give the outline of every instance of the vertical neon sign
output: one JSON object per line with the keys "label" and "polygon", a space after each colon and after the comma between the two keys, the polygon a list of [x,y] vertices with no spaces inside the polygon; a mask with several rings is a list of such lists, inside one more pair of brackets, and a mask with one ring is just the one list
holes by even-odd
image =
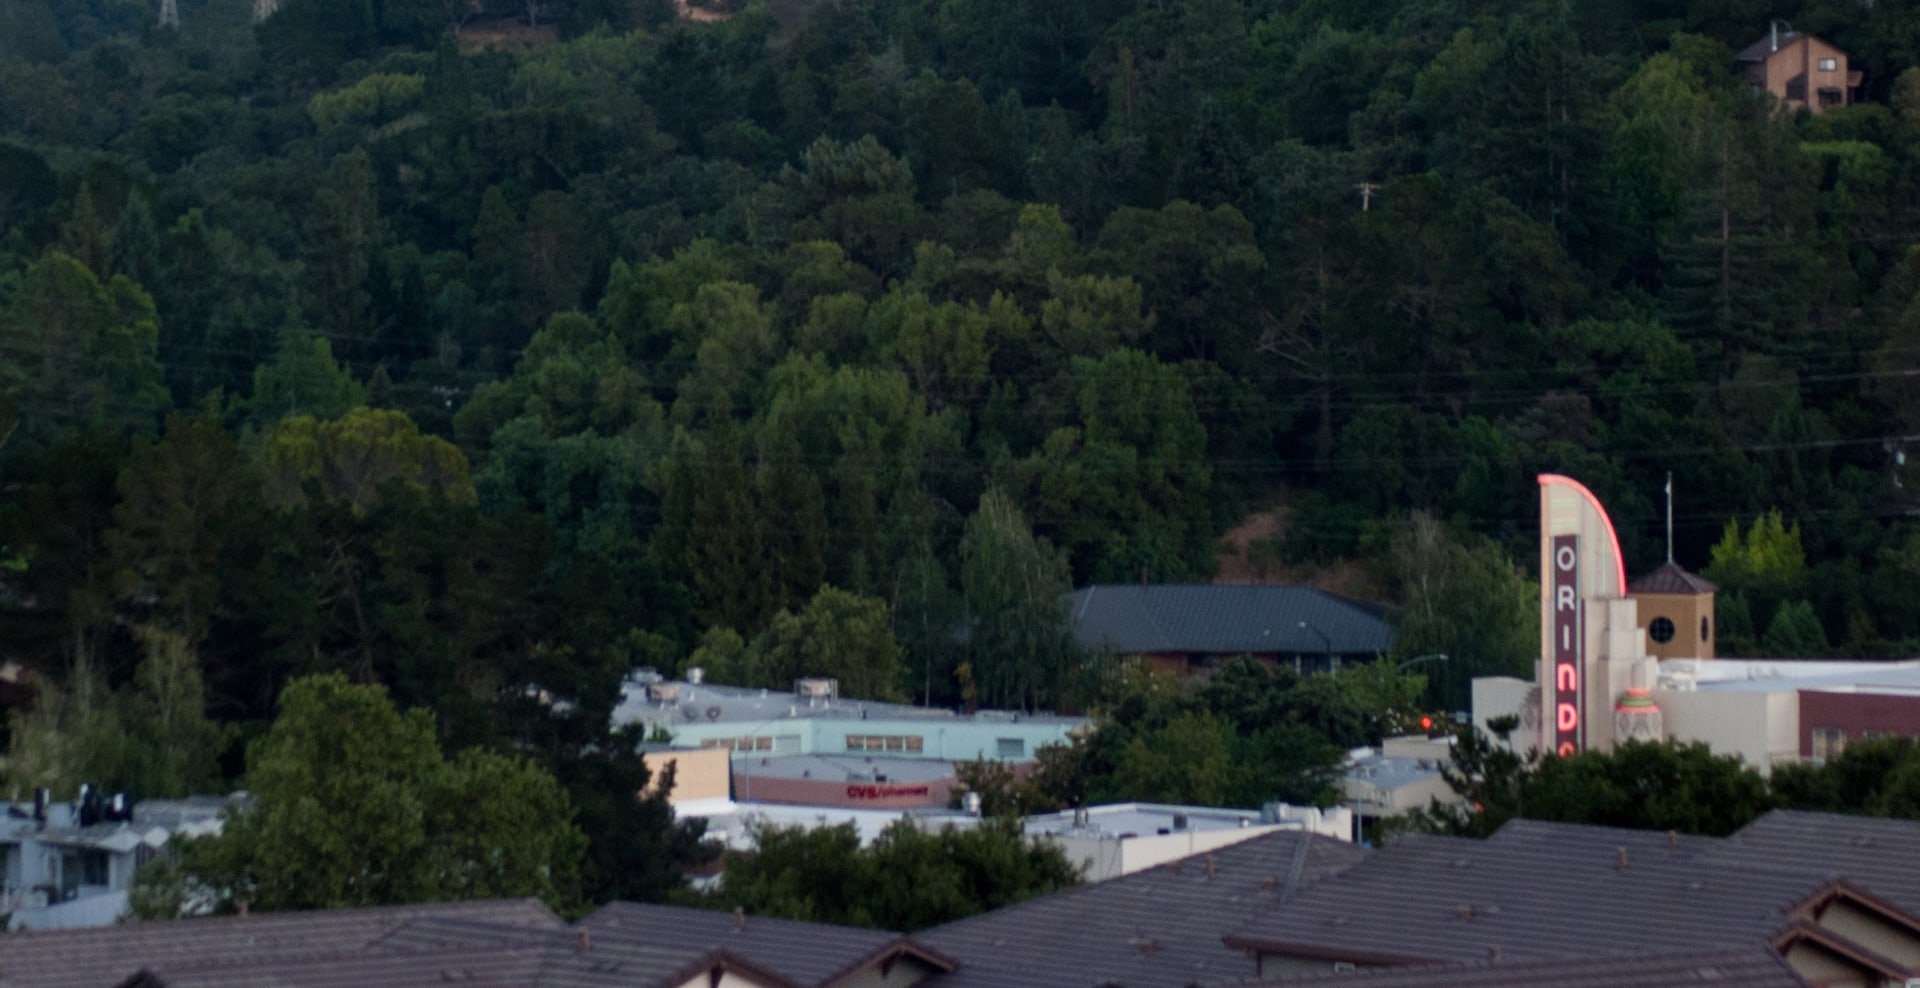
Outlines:
{"label": "vertical neon sign", "polygon": [[1553,701],[1552,714],[1553,750],[1562,757],[1571,756],[1580,749],[1582,739],[1581,704],[1584,640],[1579,584],[1578,535],[1552,536],[1551,555]]}

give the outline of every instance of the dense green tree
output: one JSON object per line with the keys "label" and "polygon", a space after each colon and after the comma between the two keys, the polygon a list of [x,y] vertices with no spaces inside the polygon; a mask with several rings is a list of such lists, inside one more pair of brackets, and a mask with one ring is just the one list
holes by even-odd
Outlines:
{"label": "dense green tree", "polygon": [[119,275],[104,283],[74,257],[54,253],[28,266],[0,315],[0,352],[6,356],[0,375],[0,391],[18,408],[29,434],[44,437],[59,429],[82,425],[150,429],[167,401],[155,355],[158,327],[152,300],[138,285]]}
{"label": "dense green tree", "polygon": [[962,589],[967,609],[967,658],[981,703],[1004,707],[1033,707],[1058,698],[1078,651],[1070,635],[1064,598],[1070,588],[1065,564],[1046,542],[1036,539],[1016,505],[1002,493],[990,489],[969,521],[960,545]]}
{"label": "dense green tree", "polygon": [[909,932],[1009,905],[1073,885],[1078,879],[1075,868],[1053,845],[1028,840],[1014,821],[984,821],[976,827],[928,830],[906,820],[892,825],[865,849],[851,824],[809,830],[768,827],[757,831],[755,853],[728,856],[724,886],[708,896],[711,906],[744,908],[750,914],[905,931]]}
{"label": "dense green tree", "polygon": [[284,690],[274,727],[249,747],[247,783],[251,804],[231,814],[221,835],[189,842],[182,848],[177,871],[159,870],[145,883],[177,883],[190,894],[209,894],[221,905],[265,910],[359,906],[442,899],[539,896],[558,906],[572,897],[583,842],[566,795],[550,774],[522,759],[469,749],[449,761],[437,746],[432,715],[420,709],[401,714],[379,687],[353,685],[334,675],[297,681]]}
{"label": "dense green tree", "polygon": [[739,686],[790,687],[794,679],[810,676],[836,677],[842,695],[853,699],[902,700],[905,674],[901,650],[893,635],[891,617],[887,603],[825,585],[798,613],[784,610],[774,615],[766,630],[754,639],[747,661],[754,674]]}

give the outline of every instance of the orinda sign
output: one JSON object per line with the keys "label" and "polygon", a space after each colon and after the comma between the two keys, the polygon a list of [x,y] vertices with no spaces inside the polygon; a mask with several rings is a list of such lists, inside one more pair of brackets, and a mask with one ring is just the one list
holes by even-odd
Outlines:
{"label": "orinda sign", "polygon": [[1554,751],[1563,757],[1573,755],[1580,749],[1582,740],[1582,694],[1584,634],[1579,586],[1579,537],[1575,535],[1554,535],[1551,544],[1551,571],[1550,587],[1552,615],[1551,629],[1552,709],[1551,725]]}

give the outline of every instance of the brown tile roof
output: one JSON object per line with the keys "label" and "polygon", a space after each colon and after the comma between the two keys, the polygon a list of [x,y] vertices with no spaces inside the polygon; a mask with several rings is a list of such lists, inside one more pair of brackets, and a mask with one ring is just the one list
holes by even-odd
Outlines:
{"label": "brown tile roof", "polygon": [[1489,841],[1416,835],[1401,838],[1342,875],[1269,912],[1228,939],[1229,944],[1290,956],[1371,963],[1542,961],[1611,954],[1679,951],[1760,943],[1790,922],[1789,911],[1829,882],[1823,875],[1805,870],[1759,870],[1716,862],[1696,847],[1634,838],[1607,847],[1585,828],[1575,828],[1557,843],[1543,831],[1523,840]]}
{"label": "brown tile roof", "polygon": [[1672,594],[1677,595],[1710,593],[1717,590],[1717,586],[1709,580],[1687,571],[1672,561],[1668,561],[1654,570],[1636,579],[1629,584],[1629,592],[1637,594]]}
{"label": "brown tile roof", "polygon": [[99,988],[124,982],[143,969],[197,964],[207,958],[290,958],[300,956],[336,957],[362,950],[398,927],[418,919],[468,919],[510,929],[564,930],[563,922],[536,899],[484,901],[273,914],[131,924],[82,930],[14,933],[0,938],[0,988]]}
{"label": "brown tile roof", "polygon": [[1131,875],[1082,886],[923,932],[916,937],[955,958],[961,969],[925,983],[930,988],[1026,988],[1106,985],[1179,986],[1255,973],[1251,957],[1223,945],[1222,937],[1265,909],[1363,861],[1369,852],[1351,844],[1299,833],[1276,833]]}
{"label": "brown tile roof", "polygon": [[1717,950],[1656,956],[1591,958],[1521,963],[1483,963],[1374,969],[1342,974],[1312,975],[1241,984],[1350,985],[1359,988],[1534,988],[1541,985],[1557,988],[1699,988],[1703,986],[1739,986],[1743,988],[1807,988],[1807,983],[1792,971],[1781,956],[1763,946],[1727,950]]}
{"label": "brown tile roof", "polygon": [[822,984],[888,954],[902,950],[921,953],[948,967],[944,958],[893,932],[747,916],[739,926],[733,914],[707,910],[617,902],[606,906],[578,922],[573,929],[590,937],[595,952],[652,956],[667,944],[679,948],[680,962],[717,949],[802,984]]}
{"label": "brown tile roof", "polygon": [[1920,915],[1920,824],[1914,821],[1798,811],[1771,811],[1718,844],[1713,853],[1716,860],[1754,869],[1789,867],[1809,869],[1858,884],[1909,913]]}

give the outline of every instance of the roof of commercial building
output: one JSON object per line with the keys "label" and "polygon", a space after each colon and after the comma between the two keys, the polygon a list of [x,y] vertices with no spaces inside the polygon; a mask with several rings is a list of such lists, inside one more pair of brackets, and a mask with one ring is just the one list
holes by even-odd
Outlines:
{"label": "roof of commercial building", "polygon": [[959,961],[960,969],[928,983],[943,988],[1028,988],[1109,985],[1186,985],[1254,974],[1251,957],[1223,945],[1222,937],[1258,913],[1365,859],[1367,851],[1352,844],[1297,832],[1276,832],[1178,862],[1062,892],[928,930],[916,937]]}
{"label": "roof of commercial building", "polygon": [[[1742,988],[1808,988],[1778,953],[1762,945],[1751,947],[1635,957],[1582,958],[1539,962],[1513,963],[1486,962],[1454,965],[1419,965],[1277,979],[1277,983],[1302,986],[1328,984],[1353,985],[1362,988],[1540,988],[1698,988],[1702,986],[1738,985]],[[1235,985],[1275,984],[1276,980],[1249,980]]]}
{"label": "roof of commercial building", "polygon": [[[622,683],[622,698],[612,714],[615,727],[635,723],[691,726],[710,723],[745,723],[765,726],[768,733],[776,733],[780,723],[804,719],[1006,723],[1023,722],[1072,725],[1084,722],[1084,718],[1002,711],[981,711],[967,716],[948,709],[876,701],[821,697],[803,697],[789,691],[737,687],[710,683],[665,682],[656,684],[633,678]],[[649,699],[649,686],[669,686],[672,700]]]}
{"label": "roof of commercial building", "polygon": [[1395,636],[1385,607],[1302,586],[1152,585],[1091,585],[1070,594],[1071,615],[1077,640],[1084,648],[1109,648],[1120,654],[1158,653],[1251,654],[1275,653],[1369,655],[1390,651]]}
{"label": "roof of commercial building", "polygon": [[1391,791],[1406,786],[1438,779],[1442,774],[1441,764],[1431,759],[1374,754],[1350,760],[1343,770],[1343,777],[1346,782],[1368,785],[1383,791]]}
{"label": "roof of commercial building", "polygon": [[1556,961],[1591,956],[1671,952],[1761,944],[1793,923],[1792,910],[1843,880],[1900,906],[1920,897],[1920,862],[1900,868],[1882,867],[1888,855],[1920,849],[1920,824],[1864,821],[1829,815],[1773,815],[1726,840],[1529,821],[1515,822],[1488,841],[1420,835],[1402,837],[1338,877],[1259,917],[1229,938],[1231,944],[1278,954],[1386,964]]}
{"label": "roof of commercial building", "polygon": [[1670,560],[1659,567],[1632,581],[1628,586],[1629,593],[1682,595],[1711,593],[1717,590],[1717,586],[1710,581],[1686,570]]}
{"label": "roof of commercial building", "polygon": [[1076,810],[1028,816],[1023,823],[1029,835],[1048,834],[1098,836],[1126,836],[1149,835],[1180,830],[1202,832],[1243,829],[1278,821],[1263,821],[1261,811],[1142,803],[1120,803],[1087,808],[1084,812],[1086,823],[1076,823]]}
{"label": "roof of commercial building", "polygon": [[1920,694],[1920,661],[1844,662],[1824,662],[1817,660],[1703,660],[1688,664],[1662,663],[1662,686],[1667,686],[1674,672],[1690,672],[1693,676],[1692,689],[1710,692],[1748,692],[1775,693],[1807,691],[1888,694]]}

